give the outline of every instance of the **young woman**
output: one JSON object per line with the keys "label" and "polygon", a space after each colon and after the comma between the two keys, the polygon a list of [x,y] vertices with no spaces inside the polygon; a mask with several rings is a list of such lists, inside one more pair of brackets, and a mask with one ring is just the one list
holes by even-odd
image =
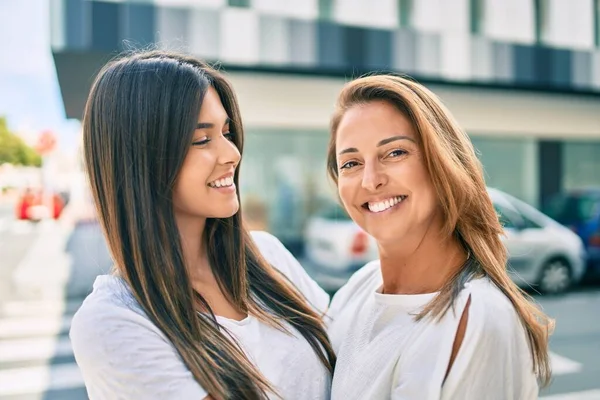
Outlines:
{"label": "young woman", "polygon": [[335,357],[320,319],[330,300],[276,238],[264,232],[249,234],[243,227],[237,185],[244,133],[233,89],[221,74],[194,58],[156,51],[129,55],[110,63],[101,70],[89,94],[83,125],[84,158],[97,211],[115,266],[113,274],[98,277],[91,293],[73,318],[70,334],[76,360],[81,369],[90,399],[259,399],[268,398],[303,399],[328,399]]}
{"label": "young woman", "polygon": [[529,301],[510,279],[506,270],[507,255],[501,240],[502,228],[486,190],[482,170],[469,139],[435,95],[422,86],[407,79],[390,75],[364,77],[349,83],[342,89],[333,119],[328,157],[328,172],[336,183],[341,202],[353,220],[378,242],[379,259],[360,269],[334,297],[330,309],[329,334],[338,359],[332,385],[332,399],[503,399],[535,399],[538,393],[537,377],[546,383],[550,376],[548,337],[552,322]]}

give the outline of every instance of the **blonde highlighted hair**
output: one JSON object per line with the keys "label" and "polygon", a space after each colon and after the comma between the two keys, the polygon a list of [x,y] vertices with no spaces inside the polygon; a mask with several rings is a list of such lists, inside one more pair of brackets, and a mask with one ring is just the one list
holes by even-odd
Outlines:
{"label": "blonde highlighted hair", "polygon": [[426,167],[436,191],[444,217],[443,233],[448,237],[454,235],[471,255],[469,261],[445,284],[440,293],[416,318],[420,319],[428,316],[439,319],[451,307],[466,282],[476,277],[487,276],[506,296],[512,303],[526,330],[532,355],[535,373],[545,387],[551,380],[551,369],[548,351],[548,339],[555,323],[535,305],[530,297],[513,282],[507,272],[507,253],[500,237],[503,230],[487,190],[481,166],[468,135],[461,129],[451,114],[434,93],[423,86],[406,78],[393,75],[373,75],[359,78],[346,84],[339,95],[332,121],[327,163],[328,173],[337,185],[338,171],[335,149],[337,130],[346,111],[354,106],[375,101],[385,101],[392,105],[412,123],[423,154]]}

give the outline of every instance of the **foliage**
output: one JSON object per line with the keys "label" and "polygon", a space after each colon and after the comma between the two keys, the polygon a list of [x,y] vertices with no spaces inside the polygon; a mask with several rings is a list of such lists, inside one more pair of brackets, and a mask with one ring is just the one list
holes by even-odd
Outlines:
{"label": "foliage", "polygon": [[14,165],[37,166],[41,166],[41,157],[34,149],[30,147],[19,137],[9,130],[6,118],[0,116],[0,165],[4,163],[9,163]]}

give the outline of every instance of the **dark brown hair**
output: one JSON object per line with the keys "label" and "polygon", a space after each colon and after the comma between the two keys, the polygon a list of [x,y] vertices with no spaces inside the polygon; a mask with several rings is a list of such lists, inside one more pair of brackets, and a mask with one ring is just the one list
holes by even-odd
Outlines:
{"label": "dark brown hair", "polygon": [[550,383],[551,369],[548,351],[548,337],[554,324],[511,279],[506,270],[507,252],[500,238],[503,230],[486,189],[482,168],[469,138],[435,94],[420,84],[399,76],[391,75],[374,75],[360,78],[346,84],[339,95],[331,126],[331,136],[328,150],[327,167],[328,173],[337,185],[338,171],[336,155],[336,136],[339,125],[346,111],[355,106],[376,101],[385,101],[392,105],[412,123],[425,160],[426,168],[435,188],[444,216],[444,233],[449,237],[454,234],[471,255],[464,267],[442,288],[439,295],[416,317],[421,319],[428,315],[440,318],[452,305],[466,282],[477,276],[487,276],[510,300],[524,325],[530,344],[535,372],[544,384]]}
{"label": "dark brown hair", "polygon": [[[199,60],[184,55],[159,51],[148,51],[121,56],[107,64],[100,72],[93,85],[86,105],[83,123],[83,141],[85,164],[100,222],[118,273],[129,285],[135,297],[152,321],[172,343],[198,383],[216,399],[261,399],[274,390],[266,379],[250,362],[236,343],[220,326],[205,299],[192,288],[185,265],[172,202],[173,189],[184,159],[190,146],[203,98],[210,85],[216,90],[230,119],[235,144],[241,153],[243,148],[243,128],[236,97],[229,83],[219,72]],[[211,267],[221,289],[234,307],[282,330],[289,324],[307,340],[324,365],[332,372],[335,358],[321,318],[294,287],[262,257],[248,232],[243,228],[241,210],[230,218],[207,220],[204,237]],[[233,179],[238,185],[239,167]]]}

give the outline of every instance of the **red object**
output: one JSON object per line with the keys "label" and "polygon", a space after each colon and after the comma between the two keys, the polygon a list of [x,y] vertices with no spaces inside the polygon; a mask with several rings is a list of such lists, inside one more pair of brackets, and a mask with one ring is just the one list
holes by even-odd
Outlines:
{"label": "red object", "polygon": [[369,239],[366,233],[362,231],[358,231],[355,236],[352,243],[351,250],[351,254],[356,256],[357,255],[361,255],[365,253],[368,249],[369,243]]}
{"label": "red object", "polygon": [[588,241],[590,246],[599,247],[600,247],[600,233],[596,233],[590,236]]}
{"label": "red object", "polygon": [[47,154],[51,152],[55,149],[56,145],[56,136],[52,131],[46,130],[41,133],[35,146],[36,151],[41,155]]}
{"label": "red object", "polygon": [[[16,214],[17,219],[22,220],[28,220],[33,218],[30,212],[30,207],[40,206],[44,206],[44,196],[41,190],[26,189],[26,190],[22,195],[17,203]],[[52,196],[52,202],[53,206],[50,212],[50,216],[54,219],[58,219],[60,216],[64,208],[64,202],[60,195],[54,193]]]}

